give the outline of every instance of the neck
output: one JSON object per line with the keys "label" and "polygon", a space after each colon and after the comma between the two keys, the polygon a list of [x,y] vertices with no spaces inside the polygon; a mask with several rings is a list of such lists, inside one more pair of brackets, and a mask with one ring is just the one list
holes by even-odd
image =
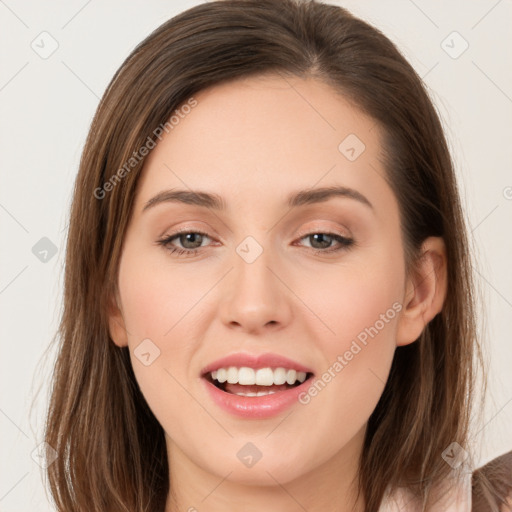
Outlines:
{"label": "neck", "polygon": [[364,427],[343,449],[319,465],[291,480],[279,479],[272,475],[272,471],[261,470],[264,476],[259,478],[257,483],[238,482],[235,477],[236,467],[224,474],[215,474],[197,465],[185,455],[186,454],[167,437],[170,483],[170,491],[166,505],[165,512],[185,511],[190,512],[234,512],[242,509],[246,512],[257,512],[266,509],[282,512],[356,512],[364,512],[364,503],[362,495],[357,498],[358,463],[364,441]]}

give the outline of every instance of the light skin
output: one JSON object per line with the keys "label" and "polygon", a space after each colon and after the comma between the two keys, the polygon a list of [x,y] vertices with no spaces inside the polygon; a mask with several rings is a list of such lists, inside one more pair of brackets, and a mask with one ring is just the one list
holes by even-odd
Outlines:
{"label": "light skin", "polygon": [[[382,393],[396,347],[414,342],[426,324],[441,310],[446,290],[446,258],[442,239],[428,238],[423,245],[424,255],[416,272],[407,276],[397,201],[384,177],[379,126],[320,81],[269,75],[230,82],[195,94],[198,105],[152,150],[145,163],[120,262],[117,291],[110,313],[110,337],[119,346],[129,346],[135,375],[144,396],[166,434],[171,486],[177,498],[168,500],[166,512],[186,510],[231,511],[260,511],[267,508],[283,511],[363,511],[362,497],[355,503],[354,485],[367,422]],[[311,367],[318,379],[349,347],[358,334],[376,323],[397,302],[402,308],[307,406],[297,403],[272,419],[242,419],[220,409],[210,398],[200,376],[201,368],[231,353],[276,353]],[[143,210],[149,199],[169,189],[198,190],[222,196],[225,210],[175,202],[161,202]],[[372,204],[338,195],[322,202],[289,208],[286,197],[300,190],[333,186],[351,188]],[[355,161],[348,160],[337,147],[348,134],[355,134],[367,147]],[[142,365],[133,350],[148,337],[160,350],[160,356],[149,366]],[[235,250],[248,235],[254,238],[264,251],[253,263],[247,263]],[[263,457],[250,469],[240,462],[236,454],[248,441],[257,446]],[[165,247],[155,242],[174,234],[177,229],[208,234],[202,238],[176,237]],[[345,248],[333,238],[315,239],[314,233],[334,233],[355,241]],[[190,256],[169,253],[170,246],[190,251],[201,242],[198,254]]]}

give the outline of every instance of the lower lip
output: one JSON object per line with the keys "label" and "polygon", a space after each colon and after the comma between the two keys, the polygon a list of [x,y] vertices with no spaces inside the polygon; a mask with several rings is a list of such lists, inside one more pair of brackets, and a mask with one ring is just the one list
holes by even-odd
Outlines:
{"label": "lower lip", "polygon": [[227,412],[240,417],[251,419],[263,419],[275,416],[292,406],[294,403],[298,403],[298,396],[310,386],[312,379],[310,378],[298,386],[285,390],[262,396],[251,397],[247,397],[225,392],[221,390],[205,378],[203,378],[209,393],[215,403]]}

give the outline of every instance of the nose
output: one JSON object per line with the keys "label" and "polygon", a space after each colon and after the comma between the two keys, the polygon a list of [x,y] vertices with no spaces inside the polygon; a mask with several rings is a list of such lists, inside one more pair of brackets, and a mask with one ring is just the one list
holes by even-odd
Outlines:
{"label": "nose", "polygon": [[220,318],[224,325],[232,329],[237,329],[242,332],[256,334],[271,330],[279,330],[288,325],[292,317],[292,309],[291,298],[293,297],[286,285],[286,276],[280,275],[279,266],[275,261],[271,261],[268,250],[264,250],[255,261],[249,263],[237,254],[234,258],[234,268],[223,281],[221,293],[222,298],[219,310]]}

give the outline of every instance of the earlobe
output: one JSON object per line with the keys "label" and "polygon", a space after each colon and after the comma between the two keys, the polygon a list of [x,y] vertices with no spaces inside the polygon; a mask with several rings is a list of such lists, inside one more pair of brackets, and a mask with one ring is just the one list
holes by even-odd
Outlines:
{"label": "earlobe", "polygon": [[438,237],[430,237],[424,241],[420,257],[414,266],[414,271],[408,276],[402,312],[399,322],[397,334],[397,346],[406,345],[416,341],[426,326],[443,308],[447,289],[447,264],[446,249],[443,238]]}
{"label": "earlobe", "polygon": [[120,308],[118,305],[119,302],[116,297],[112,294],[108,307],[108,313],[109,333],[112,340],[117,346],[121,347],[128,346],[127,330],[126,329],[124,319]]}

